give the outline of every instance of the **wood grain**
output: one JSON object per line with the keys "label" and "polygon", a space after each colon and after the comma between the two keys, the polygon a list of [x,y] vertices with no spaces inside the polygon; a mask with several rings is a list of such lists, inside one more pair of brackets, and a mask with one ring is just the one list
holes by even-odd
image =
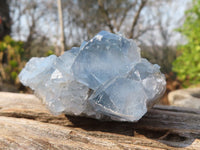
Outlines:
{"label": "wood grain", "polygon": [[164,149],[186,149],[190,150],[195,149],[200,149],[200,110],[157,105],[152,109],[137,123],[117,122],[110,121],[110,122],[101,121],[89,118],[69,116],[62,115],[56,116],[52,115],[45,107],[38,98],[33,95],[23,94],[17,94],[0,92],[0,149],[46,149],[96,149],[149,149],[157,150]]}

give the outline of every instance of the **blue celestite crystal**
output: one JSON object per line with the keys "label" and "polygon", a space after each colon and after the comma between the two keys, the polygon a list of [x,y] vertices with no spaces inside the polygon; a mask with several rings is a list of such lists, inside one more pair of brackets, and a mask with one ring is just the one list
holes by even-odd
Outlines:
{"label": "blue celestite crystal", "polygon": [[90,88],[95,90],[96,89],[101,85],[107,81],[112,79],[113,77],[125,74],[129,72],[132,67],[135,63],[140,61],[140,50],[136,45],[134,41],[130,40],[118,35],[112,34],[108,32],[104,31],[102,31],[84,45],[81,49],[79,54],[76,58],[74,64],[73,62],[72,69],[73,73],[76,80],[86,85]]}
{"label": "blue celestite crystal", "polygon": [[19,75],[20,81],[25,85],[33,89],[38,96],[42,98],[49,108],[54,114],[65,113],[71,115],[78,115],[91,117],[99,119],[109,118],[113,120],[122,121],[138,121],[156,101],[164,94],[166,83],[164,75],[160,71],[159,65],[153,65],[145,59],[141,58],[140,51],[135,42],[120,35],[113,34],[105,31],[102,31],[93,38],[87,42],[84,41],[80,47],[75,47],[65,53],[59,57],[52,55],[45,58],[32,58],[26,65]]}

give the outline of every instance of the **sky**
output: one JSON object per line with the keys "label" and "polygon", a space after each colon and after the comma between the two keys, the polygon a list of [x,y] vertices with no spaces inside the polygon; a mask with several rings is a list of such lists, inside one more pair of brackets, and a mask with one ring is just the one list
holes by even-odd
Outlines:
{"label": "sky", "polygon": [[[179,33],[174,30],[178,28],[183,24],[184,20],[184,13],[188,8],[191,3],[192,0],[172,0],[172,2],[167,5],[163,5],[159,6],[161,8],[159,8],[162,14],[162,18],[161,23],[162,21],[163,27],[167,30],[166,33],[167,31],[170,37],[171,35],[171,37],[168,44],[171,45],[175,45],[185,43],[185,38]],[[162,38],[159,34],[159,26],[154,28],[158,28],[158,30],[152,30],[153,34],[145,35],[143,38],[144,42],[146,38],[150,38],[152,37],[148,37],[153,35],[158,44],[161,44],[162,46]],[[156,12],[156,10],[155,9],[151,10]],[[165,1],[167,0],[162,0]],[[143,13],[145,13],[144,11]]]}
{"label": "sky", "polygon": [[[166,27],[168,33],[172,35],[172,37],[170,40],[169,45],[176,45],[185,42],[185,39],[178,33],[174,30],[178,27],[183,23],[184,19],[184,12],[188,7],[192,1],[193,0],[172,0],[172,2],[168,5],[163,5],[157,6],[162,13],[162,22],[164,27]],[[51,40],[51,42],[59,44],[59,28],[58,21],[55,16],[49,16],[49,18],[40,18],[37,25],[38,27],[39,33],[48,35],[48,36]],[[15,22],[12,29],[13,33],[12,35],[14,39],[19,40],[25,41],[29,32],[28,28],[30,21],[31,17],[26,14],[27,15],[23,15],[20,19],[20,26],[19,26],[19,23]],[[150,38],[154,37],[158,44],[162,44],[161,38],[159,34],[158,30],[152,30],[154,31],[148,33],[141,37],[141,39],[144,43],[151,44],[148,42],[149,38]],[[155,9],[150,10],[144,9],[142,11],[143,15],[147,16],[148,19],[149,15],[148,11],[152,11],[156,13]],[[12,18],[15,20],[18,16],[19,11],[16,10],[15,13],[12,14]],[[21,0],[22,4],[21,6],[20,4],[21,10],[22,10],[24,6],[23,4],[23,0]],[[43,11],[49,11],[47,8],[43,7]],[[19,32],[17,32],[18,26],[21,27],[20,28]],[[66,31],[66,36],[68,36],[67,30],[66,28],[65,33]],[[43,0],[35,0],[38,1],[38,2]],[[51,2],[55,2],[55,6],[56,5],[56,1]],[[33,15],[37,16],[37,13]],[[51,20],[53,17],[53,21]],[[162,0],[165,1],[167,0]],[[130,18],[132,17],[131,15]],[[80,43],[81,44],[82,40]]]}

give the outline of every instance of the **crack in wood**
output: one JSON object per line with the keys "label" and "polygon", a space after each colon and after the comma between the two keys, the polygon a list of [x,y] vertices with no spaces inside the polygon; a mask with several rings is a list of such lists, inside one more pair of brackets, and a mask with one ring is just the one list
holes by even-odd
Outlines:
{"label": "crack in wood", "polygon": [[[83,147],[84,150],[92,146],[95,149],[109,148],[118,149],[132,149],[136,148],[143,149],[147,148],[154,149],[174,149],[167,146],[180,147],[184,147],[184,149],[200,149],[200,111],[193,109],[164,106],[156,106],[147,113],[141,120],[136,123],[109,121],[104,121],[83,117],[67,116],[63,115],[55,116],[49,113],[48,111],[35,97],[18,94],[15,95],[21,100],[17,101],[14,93],[5,102],[5,97],[2,101],[1,97],[6,95],[6,93],[0,94],[0,147],[2,146],[8,149],[11,142],[20,149],[20,145],[16,145],[16,141],[20,141],[25,139],[27,143],[32,144],[33,147],[37,148],[41,148],[64,149],[63,147],[70,149]],[[13,142],[4,138],[6,137],[13,140]],[[98,146],[94,143],[98,140]],[[65,138],[65,141],[61,141]]]}

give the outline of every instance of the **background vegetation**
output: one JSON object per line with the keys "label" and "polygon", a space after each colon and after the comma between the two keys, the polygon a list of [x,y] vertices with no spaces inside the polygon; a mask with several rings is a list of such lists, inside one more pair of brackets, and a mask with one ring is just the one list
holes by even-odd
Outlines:
{"label": "background vegetation", "polygon": [[[172,90],[193,84],[200,83],[200,0],[179,0],[175,1],[171,0],[89,0],[61,0],[62,4],[64,31],[65,38],[64,43],[67,50],[74,46],[79,46],[83,40],[88,40],[101,30],[106,30],[115,33],[120,32],[127,37],[136,40],[142,51],[142,56],[148,58],[152,63],[156,63],[161,66],[161,70],[166,74],[167,82],[167,93]],[[13,91],[24,91],[25,89],[18,81],[17,75],[29,59],[35,56],[40,57],[52,54],[60,55],[61,44],[60,35],[57,1],[53,0],[34,0],[30,1],[24,0],[0,0],[0,90]],[[10,85],[15,88],[13,90]]]}
{"label": "background vegetation", "polygon": [[174,62],[173,65],[173,71],[177,72],[178,79],[182,81],[184,86],[186,87],[190,85],[197,84],[200,82],[200,0],[193,0],[193,2],[192,7],[188,10],[186,12],[186,18],[183,25],[178,30],[181,34],[185,36],[187,40],[187,43],[178,47],[177,52],[180,54]]}

